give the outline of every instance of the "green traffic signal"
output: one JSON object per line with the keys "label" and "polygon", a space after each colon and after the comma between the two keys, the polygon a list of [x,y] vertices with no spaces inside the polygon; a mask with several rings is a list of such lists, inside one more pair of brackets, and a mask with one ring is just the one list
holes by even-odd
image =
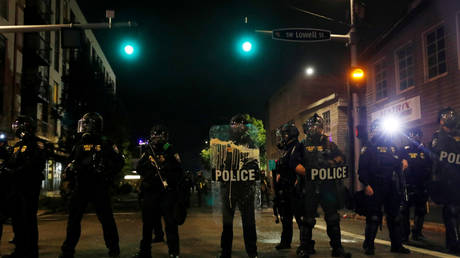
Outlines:
{"label": "green traffic signal", "polygon": [[132,40],[128,40],[123,42],[120,47],[120,54],[126,59],[134,59],[138,57],[140,50],[139,52],[140,47],[139,46],[136,42]]}
{"label": "green traffic signal", "polygon": [[132,55],[134,53],[134,49],[132,45],[126,45],[124,48],[125,53],[128,55]]}
{"label": "green traffic signal", "polygon": [[244,52],[250,52],[252,50],[252,46],[251,42],[247,41],[246,41],[242,44],[242,48]]}

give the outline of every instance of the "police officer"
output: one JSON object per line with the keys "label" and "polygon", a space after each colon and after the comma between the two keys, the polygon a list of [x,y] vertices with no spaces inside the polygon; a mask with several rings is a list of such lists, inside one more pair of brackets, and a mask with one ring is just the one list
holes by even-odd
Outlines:
{"label": "police officer", "polygon": [[11,182],[10,176],[8,172],[5,167],[9,159],[10,155],[9,148],[7,140],[7,137],[5,133],[0,131],[0,242],[2,238],[3,229],[3,225],[7,219],[11,216],[9,211],[9,207],[11,204],[9,199],[11,194],[10,186]]}
{"label": "police officer", "polygon": [[139,252],[133,257],[146,258],[151,257],[151,252],[152,232],[155,222],[163,217],[165,224],[165,230],[167,238],[167,243],[169,251],[169,257],[178,257],[179,253],[179,239],[178,226],[182,222],[178,222],[174,213],[175,206],[174,205],[180,201],[180,192],[179,185],[184,176],[184,172],[181,165],[180,157],[175,151],[173,147],[168,141],[169,136],[167,128],[163,125],[154,125],[151,130],[149,143],[141,157],[138,164],[137,169],[142,178],[141,190],[143,194],[142,207],[143,232]]}
{"label": "police officer", "polygon": [[[253,258],[258,256],[257,249],[257,240],[255,218],[254,208],[255,196],[255,181],[244,181],[233,182],[230,180],[225,182],[221,182],[222,211],[223,219],[223,231],[221,237],[221,252],[219,256],[223,258],[231,257],[233,236],[233,222],[236,205],[238,205],[242,218],[243,234],[246,251],[249,257]],[[230,119],[230,139],[235,144],[251,148],[255,148],[255,144],[250,138],[248,134],[248,122],[243,114],[237,114]],[[259,170],[258,165],[247,162],[243,167],[247,169],[255,169],[258,174]],[[224,169],[232,171],[231,158],[228,158]],[[228,155],[232,155],[229,151]]]}
{"label": "police officer", "polygon": [[20,116],[12,123],[12,130],[19,140],[13,147],[11,156],[5,167],[11,172],[12,202],[12,215],[13,229],[15,233],[15,239],[16,249],[11,255],[3,257],[38,257],[38,228],[37,221],[38,201],[42,180],[44,179],[43,170],[45,165],[46,155],[44,148],[44,143],[39,140],[35,135],[35,122],[32,118],[25,116]]}
{"label": "police officer", "polygon": [[75,248],[79,240],[81,231],[81,221],[86,208],[89,202],[93,203],[96,210],[96,214],[102,225],[104,239],[106,247],[109,248],[109,257],[119,257],[120,254],[118,230],[113,215],[110,192],[115,177],[121,170],[124,164],[124,158],[115,144],[102,135],[103,127],[103,118],[97,113],[91,112],[85,114],[78,122],[78,127],[77,131],[79,139],[74,146],[69,159],[70,161],[63,174],[63,184],[66,191],[70,192],[69,209],[66,238],[61,248],[62,252],[60,258],[69,258],[74,257]]}
{"label": "police officer", "polygon": [[421,141],[423,134],[420,128],[413,128],[408,131],[408,137],[409,143],[401,148],[399,153],[401,158],[407,160],[408,164],[408,168],[403,172],[405,187],[401,211],[402,219],[402,223],[403,241],[408,241],[410,230],[410,208],[414,206],[414,226],[412,230],[412,239],[417,241],[423,239],[422,230],[423,228],[424,218],[427,212],[427,207],[426,205],[428,198],[427,184],[430,178],[431,170],[431,162],[427,150]]}
{"label": "police officer", "polygon": [[359,161],[359,179],[363,184],[365,188],[365,193],[368,197],[365,236],[363,247],[367,255],[373,255],[375,251],[374,241],[377,233],[378,227],[382,220],[382,206],[384,207],[386,214],[388,228],[390,233],[391,245],[391,252],[402,253],[410,253],[410,250],[402,246],[401,217],[400,213],[401,193],[399,177],[401,169],[406,169],[408,162],[402,162],[401,158],[397,156],[397,148],[391,144],[391,136],[384,131],[384,126],[381,120],[376,120],[371,123],[370,137],[370,141],[361,151],[361,155]]}
{"label": "police officer", "polygon": [[197,191],[198,203],[198,207],[201,207],[203,195],[206,195],[207,193],[207,181],[203,175],[203,171],[199,171],[196,178],[195,183],[195,187]]}
{"label": "police officer", "polygon": [[276,163],[276,167],[273,171],[275,196],[274,205],[277,212],[281,217],[282,227],[281,242],[275,247],[277,250],[286,249],[290,249],[293,235],[293,223],[292,221],[295,213],[296,222],[301,230],[301,218],[296,211],[296,207],[299,202],[299,198],[295,186],[297,179],[295,171],[295,166],[301,162],[290,161],[295,158],[293,154],[298,150],[303,148],[303,146],[298,140],[299,132],[295,125],[291,124],[285,124],[281,127],[280,134],[280,141],[277,146],[281,152],[281,156]]}
{"label": "police officer", "polygon": [[433,171],[430,189],[430,196],[436,203],[444,205],[443,210],[443,218],[446,230],[446,247],[451,252],[460,253],[460,199],[458,196],[458,187],[460,183],[460,166],[458,162],[460,154],[460,133],[458,129],[458,120],[456,112],[451,108],[446,108],[439,111],[438,121],[440,125],[440,129],[434,134],[431,145],[432,151]]}
{"label": "police officer", "polygon": [[[316,223],[315,217],[316,217],[318,205],[320,204],[325,214],[325,219],[333,257],[351,257],[350,253],[344,251],[341,242],[340,220],[338,209],[342,206],[338,188],[342,185],[341,181],[324,181],[318,182],[305,179],[303,182],[303,198],[304,210],[303,214],[301,245],[298,255],[302,257],[309,257],[309,254],[315,253],[314,246],[314,241],[312,241],[312,231]],[[303,124],[304,133],[306,134],[306,138],[303,143],[303,163],[296,165],[296,172],[302,176],[310,175],[305,168],[322,168],[340,165],[344,163],[344,157],[336,145],[336,144],[329,140],[327,136],[323,134],[324,120],[316,113]]]}

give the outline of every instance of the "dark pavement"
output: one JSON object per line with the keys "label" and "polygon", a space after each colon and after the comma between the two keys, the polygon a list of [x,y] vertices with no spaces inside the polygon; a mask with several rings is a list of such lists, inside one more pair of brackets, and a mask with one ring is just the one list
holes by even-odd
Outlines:
{"label": "dark pavement", "polygon": [[[215,257],[219,250],[221,227],[221,215],[216,209],[195,207],[190,210],[190,214],[184,225],[180,227],[181,257]],[[258,245],[260,257],[296,257],[295,250],[299,242],[298,237],[298,230],[295,230],[292,248],[288,250],[278,251],[274,248],[279,240],[281,225],[275,224],[271,209],[257,209],[256,217],[258,236]],[[387,230],[384,226],[383,231],[379,231],[375,257],[455,257],[443,253],[444,233],[434,231],[425,231],[426,243],[411,243],[422,248],[411,247],[412,255],[398,255],[390,252]],[[57,257],[63,240],[65,236],[66,214],[51,214],[39,216],[40,243],[40,258]],[[105,248],[100,225],[94,213],[88,213],[84,218],[82,225],[82,236],[77,249],[76,257],[107,257],[107,252]],[[116,218],[120,235],[120,245],[122,252],[122,257],[130,257],[136,252],[141,235],[141,218],[139,212],[117,212]],[[361,248],[363,239],[364,221],[349,218],[342,220],[342,241],[345,248],[352,253],[354,257],[366,257]],[[316,247],[317,253],[311,257],[330,257],[329,241],[326,233],[324,220],[319,218],[314,234],[314,238],[317,243]],[[242,235],[241,221],[238,212],[235,217],[234,232],[234,257],[246,257]],[[12,250],[12,246],[6,242],[12,235],[10,226],[6,226],[4,237],[1,243],[1,253],[6,254]],[[167,257],[167,247],[165,243],[152,244],[152,251],[153,257]]]}

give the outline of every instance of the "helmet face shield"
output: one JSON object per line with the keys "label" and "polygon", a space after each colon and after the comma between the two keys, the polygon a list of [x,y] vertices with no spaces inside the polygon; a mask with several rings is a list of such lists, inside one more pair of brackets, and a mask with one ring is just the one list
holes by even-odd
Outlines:
{"label": "helmet face shield", "polygon": [[324,121],[319,115],[315,113],[312,117],[307,120],[303,125],[304,132],[307,136],[312,137],[322,135],[324,130]]}
{"label": "helmet face shield", "polygon": [[35,129],[33,122],[33,120],[29,117],[24,116],[20,116],[13,122],[11,127],[14,134],[21,139],[25,137],[26,135],[33,134]]}
{"label": "helmet face shield", "polygon": [[102,133],[103,126],[103,122],[102,115],[101,117],[98,113],[92,112],[91,113],[87,113],[78,121],[77,132],[79,133],[98,134]]}
{"label": "helmet face shield", "polygon": [[150,132],[150,138],[149,140],[151,144],[156,145],[164,144],[168,141],[169,135],[166,126],[162,125],[157,125],[153,126]]}
{"label": "helmet face shield", "polygon": [[446,112],[442,112],[440,115],[440,121],[441,125],[443,125],[447,127],[452,128],[455,126],[456,120],[456,115],[455,111],[451,109],[452,110],[447,110]]}

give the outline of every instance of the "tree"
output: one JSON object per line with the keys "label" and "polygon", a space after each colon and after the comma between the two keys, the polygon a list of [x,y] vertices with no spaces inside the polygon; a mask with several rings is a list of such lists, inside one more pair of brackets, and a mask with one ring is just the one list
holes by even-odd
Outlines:
{"label": "tree", "polygon": [[[264,127],[263,121],[249,115],[250,114],[245,114],[245,117],[248,122],[258,130],[250,130],[250,137],[255,140],[255,145],[259,148],[260,154],[260,161],[262,169],[266,169],[266,153],[265,149],[266,137],[266,131]],[[210,150],[209,146],[200,151],[201,160],[205,169],[210,169]]]}

